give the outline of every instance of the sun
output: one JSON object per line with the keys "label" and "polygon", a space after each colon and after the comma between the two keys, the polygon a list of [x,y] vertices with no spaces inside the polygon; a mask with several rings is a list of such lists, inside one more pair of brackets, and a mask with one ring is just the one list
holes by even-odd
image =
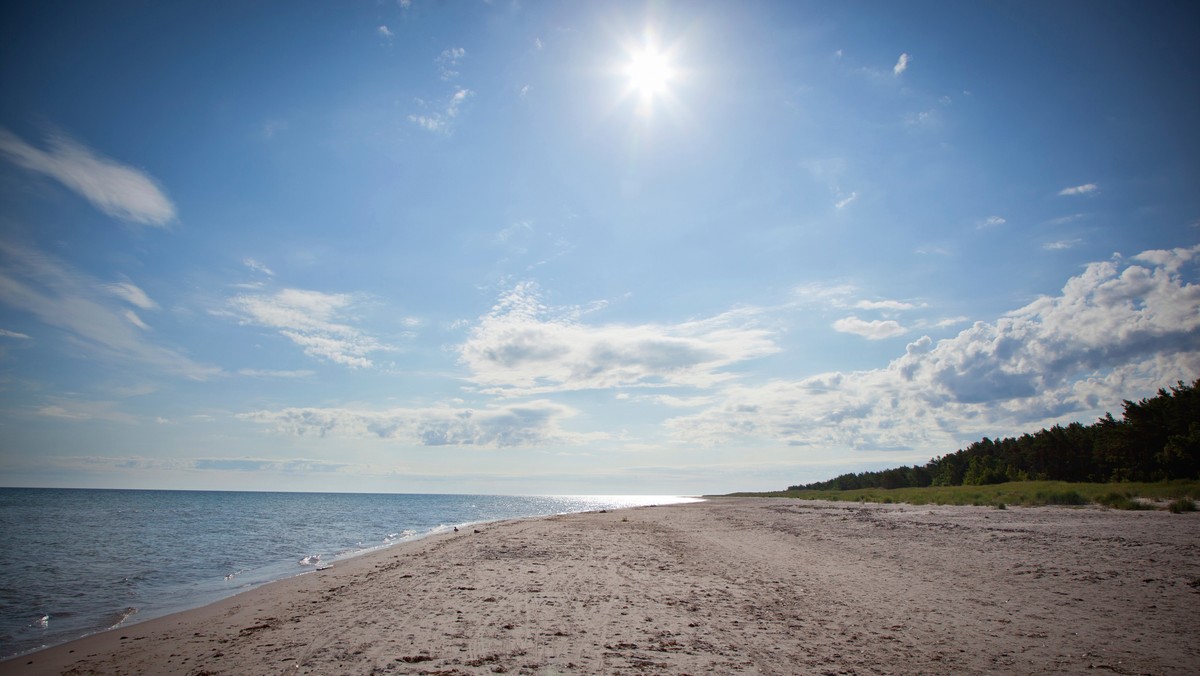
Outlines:
{"label": "sun", "polygon": [[625,69],[630,89],[639,94],[644,100],[653,98],[666,92],[674,74],[666,54],[651,47],[646,47],[631,54],[630,59]]}

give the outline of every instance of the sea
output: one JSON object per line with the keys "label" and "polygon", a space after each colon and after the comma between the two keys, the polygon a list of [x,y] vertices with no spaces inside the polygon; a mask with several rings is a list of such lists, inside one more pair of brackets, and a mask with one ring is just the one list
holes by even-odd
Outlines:
{"label": "sea", "polygon": [[313,571],[349,557],[446,531],[498,520],[694,501],[680,496],[521,496],[121,490],[0,488],[0,540],[5,556],[4,574],[0,576],[0,660],[86,635],[214,602],[265,583]]}

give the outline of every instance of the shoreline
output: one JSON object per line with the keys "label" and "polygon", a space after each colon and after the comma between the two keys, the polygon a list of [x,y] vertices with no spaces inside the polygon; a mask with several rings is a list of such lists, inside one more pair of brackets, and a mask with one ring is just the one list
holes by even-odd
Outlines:
{"label": "shoreline", "polygon": [[264,584],[212,604],[119,627],[0,662],[0,674],[87,673],[491,673],[790,673],[829,670],[877,673],[1081,671],[1101,667],[1120,672],[1189,673],[1200,660],[1200,630],[1192,612],[1200,598],[1200,515],[1057,508],[990,508],[800,502],[775,498],[715,498],[703,502],[497,521],[379,549],[336,562],[332,567]]}

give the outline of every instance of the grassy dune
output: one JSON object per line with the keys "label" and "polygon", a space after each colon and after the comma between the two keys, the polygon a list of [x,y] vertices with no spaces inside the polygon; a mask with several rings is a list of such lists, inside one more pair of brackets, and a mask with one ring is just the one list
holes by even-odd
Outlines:
{"label": "grassy dune", "polygon": [[735,493],[731,496],[747,496],[889,503],[994,506],[1084,505],[1093,503],[1123,509],[1165,508],[1169,505],[1172,511],[1194,511],[1194,500],[1200,499],[1200,480],[1179,480],[1167,482],[1143,483],[1075,483],[1052,481],[1028,481],[976,486],[936,486],[916,488],[839,490],[809,490],[756,493]]}

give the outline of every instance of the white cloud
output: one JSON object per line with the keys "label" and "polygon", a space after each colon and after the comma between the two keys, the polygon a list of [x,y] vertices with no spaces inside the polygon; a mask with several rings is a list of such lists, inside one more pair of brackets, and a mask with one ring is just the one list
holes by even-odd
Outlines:
{"label": "white cloud", "polygon": [[412,0],[398,0],[399,7],[403,9],[407,9],[411,7]]}
{"label": "white cloud", "polygon": [[456,77],[459,73],[454,70],[460,60],[465,57],[466,53],[465,48],[452,48],[444,50],[435,61],[439,67],[441,72],[441,79],[448,80]]}
{"label": "white cloud", "polygon": [[362,331],[344,322],[344,318],[355,306],[355,298],[348,294],[334,294],[298,289],[284,289],[273,294],[245,295],[236,296],[227,301],[242,323],[273,329],[301,347],[308,356],[355,368],[368,368],[374,366],[369,354],[390,349]]}
{"label": "white cloud", "polygon": [[151,177],[136,169],[123,165],[96,153],[79,143],[63,135],[52,135],[47,138],[48,151],[44,151],[30,145],[6,129],[0,126],[0,152],[17,165],[53,178],[85,198],[106,214],[126,221],[164,227],[176,218],[175,207]]}
{"label": "white cloud", "polygon": [[858,197],[857,192],[851,192],[849,195],[839,200],[835,204],[835,208],[839,209],[843,208],[852,202]]}
{"label": "white cloud", "polygon": [[243,265],[252,271],[260,273],[273,278],[275,274],[271,269],[264,264],[253,258],[249,257],[243,259]]}
{"label": "white cloud", "polygon": [[249,377],[264,378],[281,378],[285,379],[306,378],[313,376],[316,372],[309,370],[271,370],[249,369],[240,369],[237,374]]}
{"label": "white cloud", "polygon": [[894,75],[898,76],[907,70],[910,59],[909,53],[902,53],[893,68]]}
{"label": "white cloud", "polygon": [[31,337],[25,334],[4,329],[0,329],[0,337],[2,337],[14,339],[27,340],[31,339]]}
{"label": "white cloud", "polygon": [[1060,240],[1043,244],[1043,248],[1047,250],[1063,250],[1072,248],[1081,243],[1082,239],[1074,238],[1076,239]]}
{"label": "white cloud", "polygon": [[156,309],[159,306],[152,300],[148,296],[144,291],[135,285],[128,282],[119,282],[101,286],[103,289],[113,295],[139,308],[146,310]]}
{"label": "white cloud", "polygon": [[125,302],[153,307],[153,303],[136,286],[126,283],[104,284],[72,268],[64,262],[40,251],[0,240],[0,302],[33,315],[46,324],[63,330],[82,346],[103,357],[143,363],[167,372],[202,380],[221,374],[219,369],[198,364],[179,352],[147,342],[139,329],[145,326],[129,309],[113,301],[114,294]]}
{"label": "white cloud", "polygon": [[462,104],[473,94],[471,90],[459,87],[451,97],[442,111],[438,112],[433,112],[427,115],[410,114],[407,120],[431,132],[447,132],[450,124],[458,115]]}
{"label": "white cloud", "polygon": [[853,316],[835,320],[832,326],[837,331],[861,336],[871,340],[877,340],[889,338],[904,334],[907,330],[894,320],[863,320]]}
{"label": "white cloud", "polygon": [[566,432],[560,427],[563,421],[577,413],[568,406],[544,400],[475,409],[454,406],[376,410],[344,408],[289,408],[276,411],[263,410],[239,415],[240,419],[271,426],[275,432],[300,436],[378,438],[426,446],[475,446],[492,448],[581,443],[605,436],[595,434],[583,435]]}
{"label": "white cloud", "polygon": [[1098,191],[1098,185],[1091,183],[1065,188],[1059,191],[1060,196],[1084,195],[1091,194]]}
{"label": "white cloud", "polygon": [[1133,258],[1151,266],[1103,262],[1090,264],[1081,274],[1068,280],[1058,295],[1041,298],[990,323],[980,321],[951,338],[935,342],[927,336],[909,344],[904,353],[884,368],[860,372],[824,374],[798,381],[778,380],[755,386],[731,386],[721,391],[719,401],[702,412],[669,420],[668,427],[679,441],[710,444],[738,437],[761,438],[790,444],[865,449],[908,449],[930,456],[952,451],[981,435],[1013,435],[1058,422],[1119,410],[1122,399],[1151,395],[1156,389],[1200,374],[1200,347],[1194,339],[1200,329],[1200,284],[1186,284],[1179,270],[1200,258],[1200,246],[1164,251],[1147,251]]}
{"label": "white cloud", "polygon": [[778,350],[767,331],[753,326],[754,310],[733,311],[711,318],[670,325],[591,325],[581,322],[581,308],[550,309],[542,305],[536,285],[524,282],[502,297],[490,313],[481,318],[459,350],[460,362],[471,371],[470,380],[488,392],[515,395],[546,392],[624,387],[661,387],[670,386],[709,387],[734,377],[723,369],[733,364],[774,353]]}
{"label": "white cloud", "polygon": [[993,215],[979,223],[978,227],[982,229],[992,227],[996,227],[1007,223],[1006,219],[1000,216]]}
{"label": "white cloud", "polygon": [[913,309],[918,306],[911,303],[893,300],[874,301],[860,300],[855,303],[854,307],[861,309],[874,310],[906,310]]}
{"label": "white cloud", "polygon": [[393,32],[385,25],[380,25],[377,29],[377,33],[383,37],[389,40],[394,36]]}

